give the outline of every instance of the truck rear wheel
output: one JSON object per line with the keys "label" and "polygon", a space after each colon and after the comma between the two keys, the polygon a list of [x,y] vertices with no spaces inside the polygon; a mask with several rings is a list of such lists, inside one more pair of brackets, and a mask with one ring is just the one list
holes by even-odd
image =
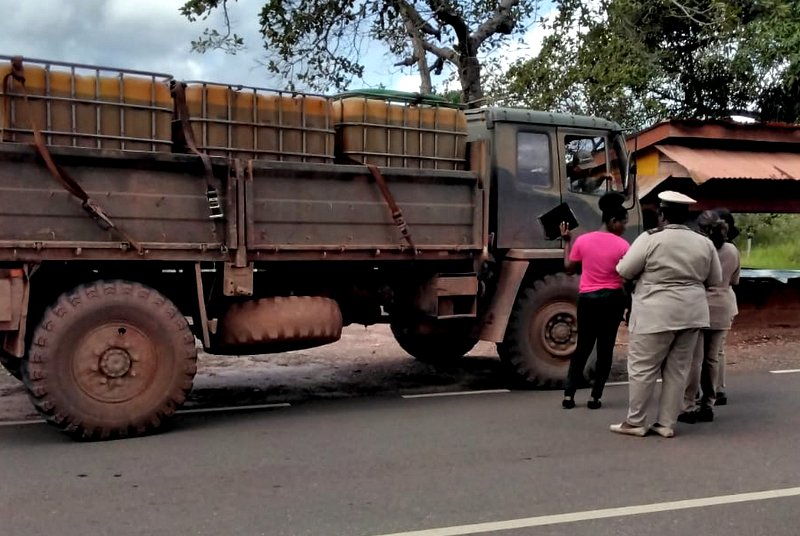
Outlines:
{"label": "truck rear wheel", "polygon": [[578,277],[561,274],[546,276],[520,292],[516,300],[506,331],[504,341],[497,346],[500,357],[524,384],[535,387],[561,387],[566,377],[570,358],[576,348],[577,332],[576,305],[578,290]]}
{"label": "truck rear wheel", "polygon": [[473,322],[466,322],[458,320],[440,321],[421,321],[393,320],[390,325],[394,337],[403,350],[419,360],[432,363],[445,363],[458,359],[470,351],[477,344],[478,339],[472,335]]}
{"label": "truck rear wheel", "polygon": [[185,399],[192,386],[197,356],[193,335],[185,318],[171,301],[155,290],[140,284],[116,280],[94,282],[65,293],[45,313],[34,333],[28,360],[23,363],[23,377],[34,406],[47,421],[64,432],[81,439],[104,439],[140,435],[157,430]]}

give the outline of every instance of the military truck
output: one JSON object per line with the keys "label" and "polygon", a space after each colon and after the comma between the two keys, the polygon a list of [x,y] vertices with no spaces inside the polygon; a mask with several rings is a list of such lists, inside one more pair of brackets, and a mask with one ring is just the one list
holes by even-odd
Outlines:
{"label": "military truck", "polygon": [[200,82],[180,82],[166,74],[4,56],[0,157],[0,344],[3,366],[24,382],[34,406],[49,423],[74,436],[88,440],[132,436],[157,430],[184,401],[195,377],[198,339],[206,352],[234,356],[286,351],[336,342],[344,325],[388,323],[400,346],[417,359],[438,362],[460,358],[481,339],[497,343],[499,354],[520,381],[531,386],[557,386],[563,380],[576,337],[576,277],[563,274],[562,250],[552,218],[575,215],[579,233],[599,226],[598,195],[612,189],[624,192],[631,208],[631,232],[636,233],[639,211],[620,125],[601,119],[506,108],[462,110],[431,97],[387,92],[352,93],[331,97]]}

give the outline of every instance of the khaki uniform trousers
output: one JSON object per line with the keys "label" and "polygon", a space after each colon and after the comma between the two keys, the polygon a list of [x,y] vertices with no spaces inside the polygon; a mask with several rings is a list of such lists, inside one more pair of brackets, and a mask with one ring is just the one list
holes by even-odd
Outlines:
{"label": "khaki uniform trousers", "polygon": [[658,423],[666,427],[673,427],[681,410],[689,374],[700,329],[693,328],[664,332],[630,335],[627,367],[629,376],[629,406],[627,422],[636,427],[647,425],[647,408],[653,396],[658,377],[661,376],[663,382],[659,406]]}
{"label": "khaki uniform trousers", "polygon": [[720,330],[704,329],[698,338],[687,384],[684,397],[683,412],[690,412],[698,409],[698,396],[702,392],[699,405],[705,407],[713,407],[716,400],[716,393],[722,390],[719,383],[720,373],[720,353],[725,341],[728,330]]}
{"label": "khaki uniform trousers", "polygon": [[726,389],[726,362],[725,345],[729,330],[725,330],[721,339],[718,357],[719,364],[718,369],[717,386],[718,392],[724,392]]}

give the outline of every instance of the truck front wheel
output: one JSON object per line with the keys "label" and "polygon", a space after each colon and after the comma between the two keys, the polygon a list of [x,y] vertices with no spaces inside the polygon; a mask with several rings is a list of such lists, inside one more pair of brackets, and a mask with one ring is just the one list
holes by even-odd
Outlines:
{"label": "truck front wheel", "polygon": [[471,334],[475,322],[459,320],[447,320],[443,321],[429,320],[392,320],[391,325],[391,330],[396,340],[403,350],[419,360],[434,363],[446,363],[462,357],[472,349],[479,340]]}
{"label": "truck front wheel", "polygon": [[578,277],[561,274],[545,276],[520,292],[513,307],[503,342],[498,345],[498,351],[501,358],[511,369],[514,374],[528,386],[560,388],[566,376],[570,358],[575,349],[577,338],[576,304],[578,291]]}
{"label": "truck front wheel", "polygon": [[191,387],[196,370],[197,350],[187,321],[174,304],[156,290],[136,283],[115,280],[94,282],[65,293],[45,313],[34,333],[28,359],[23,364],[23,378],[34,406],[47,421],[66,433],[84,439],[105,439],[146,434],[159,428],[184,400]]}

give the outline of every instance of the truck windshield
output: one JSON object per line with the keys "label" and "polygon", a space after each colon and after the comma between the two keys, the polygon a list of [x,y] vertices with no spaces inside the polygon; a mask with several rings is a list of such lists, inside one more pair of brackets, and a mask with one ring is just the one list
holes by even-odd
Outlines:
{"label": "truck windshield", "polygon": [[565,141],[565,158],[569,189],[573,192],[595,195],[601,195],[609,191],[625,192],[627,179],[625,146],[620,145],[620,136],[615,136],[609,140],[609,136],[566,136]]}

